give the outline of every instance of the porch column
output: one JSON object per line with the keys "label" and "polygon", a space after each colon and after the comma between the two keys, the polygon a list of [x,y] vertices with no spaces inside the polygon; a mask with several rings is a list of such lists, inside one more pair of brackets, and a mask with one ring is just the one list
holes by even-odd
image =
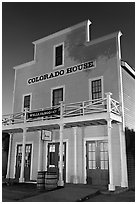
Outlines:
{"label": "porch column", "polygon": [[59,155],[59,159],[60,157],[59,162],[59,175],[58,186],[64,186],[63,175],[63,130],[64,126],[63,128],[64,124],[60,124],[60,140]]}
{"label": "porch column", "polygon": [[43,142],[41,138],[42,138],[42,134],[41,136],[42,132],[40,130],[39,135],[39,147],[38,160],[38,171],[42,171],[43,169],[43,154],[42,156],[43,150],[42,152],[43,148]]}
{"label": "porch column", "polygon": [[112,93],[108,92],[110,93],[106,93],[107,99],[107,111],[108,115],[107,124],[108,140],[108,146],[109,162],[109,183],[108,187],[110,191],[114,191],[115,189],[114,180],[113,169],[113,165],[112,150],[112,133],[111,129],[112,127],[110,115],[111,111],[111,97]]}
{"label": "porch column", "polygon": [[109,161],[109,186],[108,186],[110,191],[114,191],[115,190],[114,179],[113,170],[113,166],[112,151],[112,142],[111,127],[112,129],[111,124],[111,119],[110,119],[108,120],[107,121],[108,138],[108,147]]}
{"label": "porch column", "polygon": [[13,133],[10,133],[9,147],[8,157],[8,161],[7,170],[6,178],[10,178],[10,171],[11,159],[11,155],[12,145]]}
{"label": "porch column", "polygon": [[27,128],[23,128],[23,138],[22,151],[22,155],[21,166],[21,170],[20,175],[19,182],[24,182],[24,171],[25,157],[25,148],[26,138]]}
{"label": "porch column", "polygon": [[77,170],[77,127],[73,127],[74,133],[74,181],[73,181],[76,185],[78,183],[78,179]]}
{"label": "porch column", "polygon": [[120,141],[120,149],[121,165],[121,187],[128,187],[128,183],[127,172],[127,166],[126,151],[125,137],[125,133],[124,132],[122,123],[119,124]]}

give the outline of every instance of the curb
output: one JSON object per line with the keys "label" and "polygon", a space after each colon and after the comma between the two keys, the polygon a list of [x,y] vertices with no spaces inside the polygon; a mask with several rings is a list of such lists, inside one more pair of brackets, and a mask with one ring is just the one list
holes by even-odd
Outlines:
{"label": "curb", "polygon": [[112,195],[119,194],[124,192],[129,191],[129,188],[125,187],[126,188],[121,188],[117,189],[114,191],[100,191],[101,194],[108,195]]}
{"label": "curb", "polygon": [[100,191],[99,190],[97,191],[93,194],[90,194],[86,196],[75,201],[76,202],[82,202],[87,201],[87,200],[100,194]]}
{"label": "curb", "polygon": [[113,192],[114,191],[106,191],[108,190],[104,191],[99,190],[93,194],[90,194],[86,196],[75,201],[76,202],[83,202],[89,200],[89,199],[99,195],[101,194],[108,195],[114,195],[119,194],[124,192],[129,191],[129,188],[125,187],[127,188],[123,188],[117,189]]}

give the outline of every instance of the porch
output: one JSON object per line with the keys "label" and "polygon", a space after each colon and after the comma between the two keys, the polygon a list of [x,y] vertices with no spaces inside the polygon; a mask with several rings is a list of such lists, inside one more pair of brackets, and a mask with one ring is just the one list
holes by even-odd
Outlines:
{"label": "porch", "polygon": [[112,100],[111,93],[107,93],[106,98],[102,99],[92,100],[73,103],[67,104],[62,103],[64,102],[60,102],[60,105],[51,108],[51,107],[43,109],[38,109],[30,111],[27,110],[27,109],[23,112],[13,114],[3,115],[2,118],[2,128],[3,132],[7,132],[11,133],[18,132],[22,132],[24,128],[28,128],[28,131],[31,131],[45,129],[58,129],[60,124],[64,124],[65,128],[77,126],[90,125],[103,125],[107,124],[107,120],[110,118],[113,123],[122,122],[122,118],[121,107],[118,101],[117,101],[113,99]]}
{"label": "porch", "polygon": [[[123,150],[124,145],[123,134],[122,114],[121,107],[118,101],[111,98],[112,93],[107,93],[105,98],[92,101],[86,101],[68,104],[60,103],[60,105],[55,107],[30,111],[26,110],[24,112],[10,115],[3,116],[2,128],[4,132],[9,132],[11,136],[11,143],[13,133],[19,132],[23,132],[23,140],[21,169],[20,178],[20,182],[24,182],[24,159],[25,153],[26,133],[30,131],[45,130],[59,129],[60,133],[60,148],[59,153],[60,157],[59,166],[59,177],[58,186],[64,186],[63,175],[63,129],[71,127],[94,125],[107,125],[108,141],[109,165],[109,190],[114,191],[115,189],[113,174],[112,148],[111,135],[111,123],[117,123],[120,125],[120,129],[121,155],[122,166],[121,171],[121,187],[127,187],[126,178],[125,166],[124,157],[124,148]],[[76,129],[74,129],[74,138],[76,135]],[[10,162],[8,163],[8,170],[9,168]],[[10,155],[9,153],[9,162],[10,161]]]}

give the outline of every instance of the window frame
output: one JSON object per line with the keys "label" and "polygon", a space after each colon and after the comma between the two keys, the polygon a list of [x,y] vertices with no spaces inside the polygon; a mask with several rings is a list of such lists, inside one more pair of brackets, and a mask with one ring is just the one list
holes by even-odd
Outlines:
{"label": "window frame", "polygon": [[102,98],[103,100],[104,97],[104,87],[103,76],[98,76],[100,77],[90,78],[89,81],[89,100],[92,100],[90,101],[94,100],[92,97],[92,86],[91,88],[92,84],[92,80],[93,81],[101,79],[101,89],[102,95],[101,93],[102,97],[98,99],[100,99]]}
{"label": "window frame", "polygon": [[31,111],[32,101],[32,93],[26,93],[28,94],[23,94],[22,99],[22,112],[24,112],[24,100],[25,96],[31,95],[30,96],[30,110],[28,111]]}
{"label": "window frame", "polygon": [[53,91],[57,89],[63,88],[63,103],[65,100],[65,85],[61,85],[63,86],[52,87],[51,90],[51,107],[54,107],[52,103],[53,99]]}
{"label": "window frame", "polygon": [[[53,50],[53,69],[56,69],[64,66],[64,42],[54,45]],[[56,48],[62,45],[62,64],[57,66],[56,66],[55,62],[56,64]]]}

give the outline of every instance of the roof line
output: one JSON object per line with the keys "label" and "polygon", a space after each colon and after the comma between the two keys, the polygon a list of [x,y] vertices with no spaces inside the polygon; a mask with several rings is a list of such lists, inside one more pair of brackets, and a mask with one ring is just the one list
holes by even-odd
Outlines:
{"label": "roof line", "polygon": [[132,75],[133,75],[134,79],[135,77],[135,70],[126,62],[122,60],[121,62],[121,66],[126,70]]}
{"label": "roof line", "polygon": [[27,62],[13,67],[13,69],[17,70],[18,69],[24,68],[25,67],[35,64],[37,62],[34,60]]}
{"label": "roof line", "polygon": [[96,39],[94,39],[90,41],[85,43],[86,46],[88,46],[96,44],[101,42],[104,41],[111,39],[118,36],[119,34],[121,37],[122,33],[121,31],[116,31],[116,32],[106,35],[100,37]]}
{"label": "roof line", "polygon": [[68,32],[70,32],[78,28],[83,26],[87,26],[88,24],[88,27],[91,23],[91,21],[89,20],[85,20],[87,21],[84,21],[80,23],[75,25],[59,31],[50,35],[47,36],[43,38],[37,40],[33,42],[31,42],[35,45],[51,39],[60,35],[64,34]]}

